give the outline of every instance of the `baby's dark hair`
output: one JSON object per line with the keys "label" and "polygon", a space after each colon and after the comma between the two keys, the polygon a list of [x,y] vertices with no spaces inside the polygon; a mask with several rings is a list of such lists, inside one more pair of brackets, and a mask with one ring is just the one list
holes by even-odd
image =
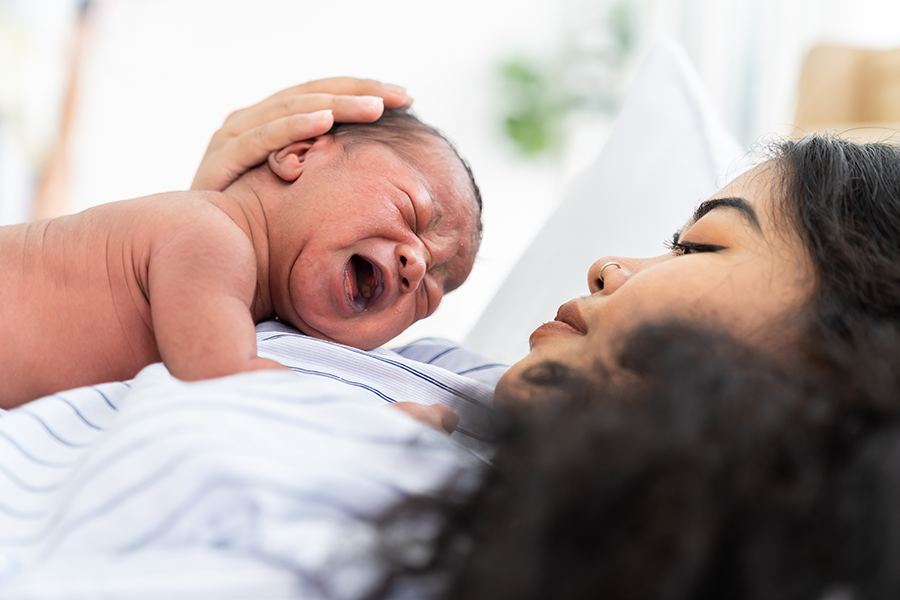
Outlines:
{"label": "baby's dark hair", "polygon": [[[350,150],[355,144],[366,143],[380,143],[389,147],[404,159],[415,164],[420,152],[417,142],[421,141],[425,136],[432,136],[444,142],[459,160],[468,175],[477,205],[480,217],[482,210],[482,197],[470,165],[461,155],[452,141],[442,131],[423,123],[410,109],[385,109],[382,115],[377,121],[370,123],[336,123],[331,131],[336,141],[341,142],[344,148]],[[482,233],[482,221],[478,218],[478,233]]]}

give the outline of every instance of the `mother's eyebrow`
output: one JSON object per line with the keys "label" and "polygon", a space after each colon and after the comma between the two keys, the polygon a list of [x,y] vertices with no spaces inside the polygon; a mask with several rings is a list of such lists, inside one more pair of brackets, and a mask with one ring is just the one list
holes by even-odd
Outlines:
{"label": "mother's eyebrow", "polygon": [[752,205],[745,199],[738,197],[728,197],[724,198],[715,198],[705,201],[699,205],[685,227],[686,228],[691,226],[712,210],[720,208],[732,208],[737,209],[747,222],[760,232],[762,231],[756,212]]}

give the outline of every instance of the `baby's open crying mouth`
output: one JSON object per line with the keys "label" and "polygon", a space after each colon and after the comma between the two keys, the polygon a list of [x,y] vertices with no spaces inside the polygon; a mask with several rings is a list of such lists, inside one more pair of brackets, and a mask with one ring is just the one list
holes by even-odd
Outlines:
{"label": "baby's open crying mouth", "polygon": [[348,265],[348,271],[345,282],[347,297],[351,304],[358,310],[365,310],[369,304],[378,298],[383,290],[383,282],[381,273],[377,266],[358,255],[352,255]]}

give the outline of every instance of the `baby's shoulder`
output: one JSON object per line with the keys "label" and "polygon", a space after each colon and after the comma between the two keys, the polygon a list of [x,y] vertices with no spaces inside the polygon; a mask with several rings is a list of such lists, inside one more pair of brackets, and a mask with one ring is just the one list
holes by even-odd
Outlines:
{"label": "baby's shoulder", "polygon": [[230,198],[222,193],[209,191],[185,191],[158,194],[140,199],[141,203],[134,207],[142,213],[141,223],[148,242],[157,247],[163,242],[192,245],[221,245],[230,247],[250,245],[251,241],[248,228],[245,223],[246,219],[239,210],[232,209]]}
{"label": "baby's shoulder", "polygon": [[140,204],[136,208],[144,214],[147,224],[152,223],[166,229],[185,227],[189,228],[206,229],[222,226],[241,226],[234,218],[238,211],[232,210],[230,206],[233,202],[231,198],[219,192],[199,191],[181,191],[156,194],[139,199]]}
{"label": "baby's shoulder", "polygon": [[200,190],[190,190],[159,193],[137,199],[140,210],[163,214],[168,218],[186,222],[198,216],[212,217],[217,214],[223,213],[223,207],[232,200],[226,195],[220,192]]}

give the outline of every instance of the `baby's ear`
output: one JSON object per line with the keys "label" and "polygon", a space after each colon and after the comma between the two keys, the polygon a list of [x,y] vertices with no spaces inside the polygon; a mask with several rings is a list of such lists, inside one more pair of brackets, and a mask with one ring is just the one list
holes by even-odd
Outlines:
{"label": "baby's ear", "polygon": [[314,138],[293,143],[280,150],[270,153],[268,159],[268,163],[272,171],[283,180],[287,182],[293,182],[297,180],[304,171],[307,154],[320,138]]}

